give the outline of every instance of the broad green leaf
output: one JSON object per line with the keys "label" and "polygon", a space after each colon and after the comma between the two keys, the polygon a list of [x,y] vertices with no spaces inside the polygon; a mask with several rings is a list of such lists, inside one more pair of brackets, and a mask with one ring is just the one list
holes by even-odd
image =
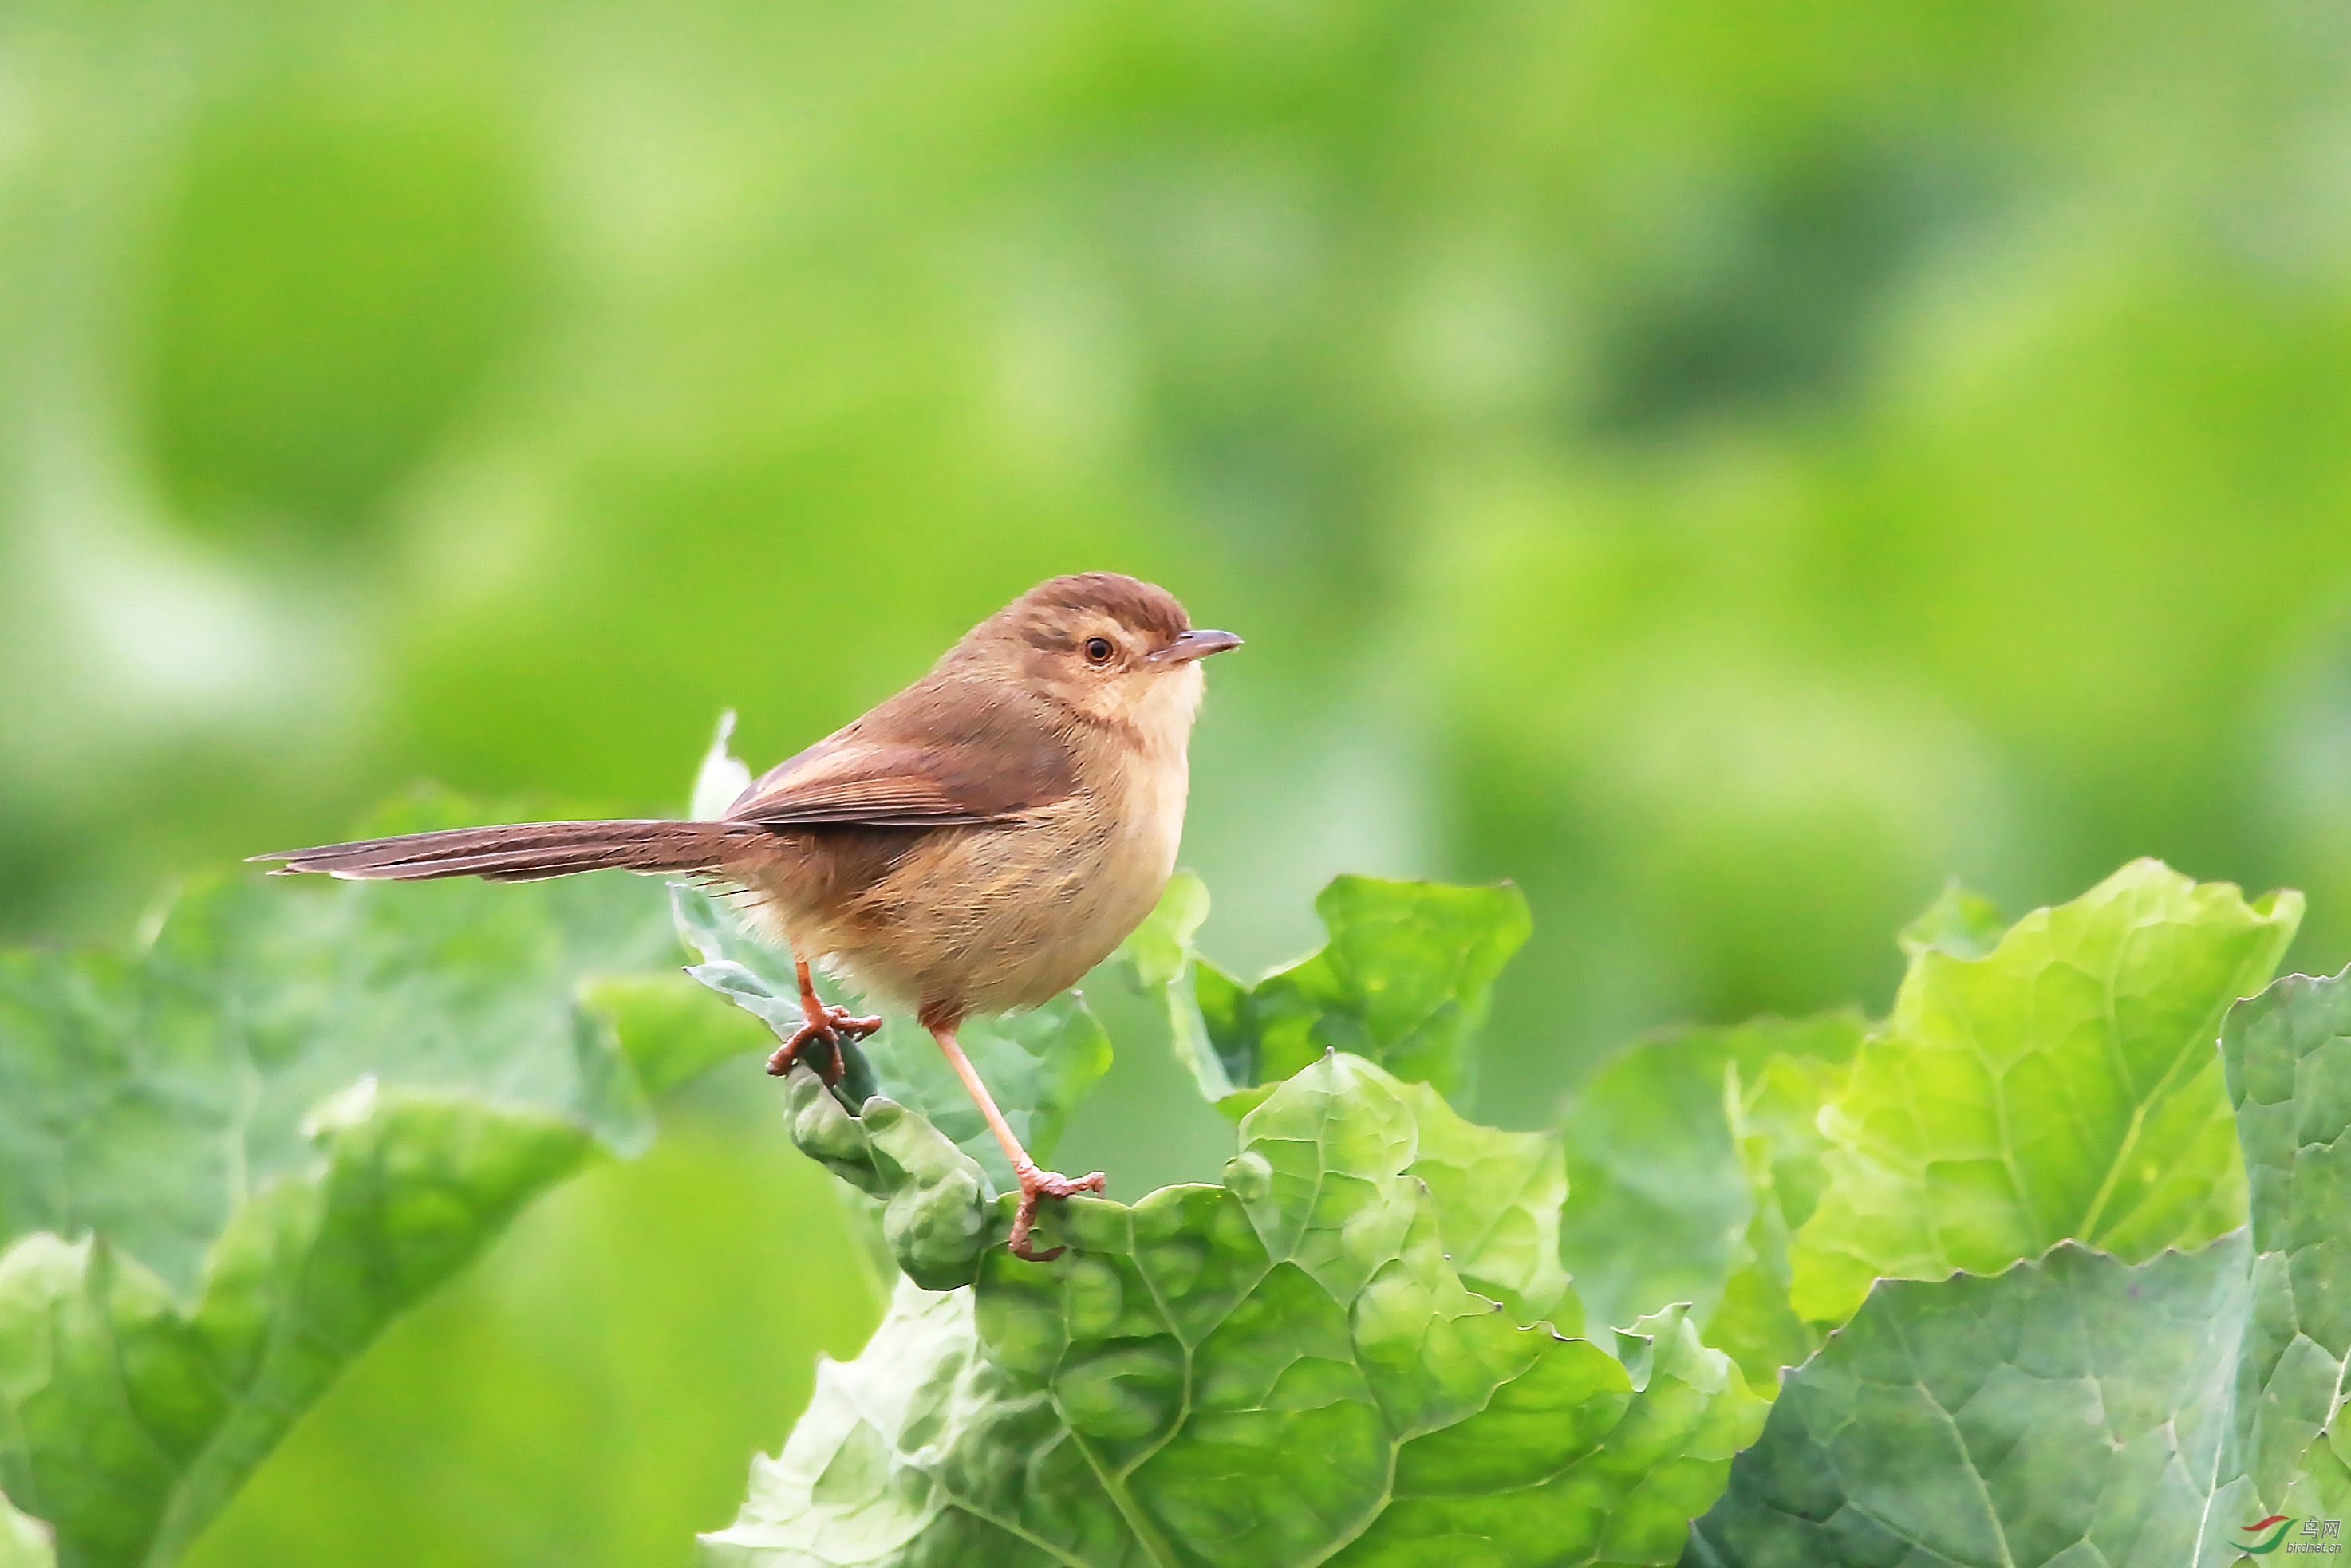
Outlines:
{"label": "broad green leaf", "polygon": [[1421,1175],[1421,1115],[1437,1102],[1363,1061],[1332,1052],[1282,1085],[1244,1120],[1224,1186],[1166,1187],[1132,1207],[1081,1197],[1048,1212],[1067,1254],[1045,1266],[987,1250],[974,1288],[934,1296],[904,1285],[890,1316],[858,1362],[821,1369],[816,1397],[779,1457],[755,1464],[750,1496],[734,1526],[705,1538],[710,1561],[734,1564],[1422,1563],[1453,1559],[1465,1537],[1482,1540],[1485,1563],[1669,1563],[1762,1411],[1728,1360],[1699,1346],[1677,1315],[1642,1324],[1614,1355],[1541,1324],[1523,1326],[1465,1285],[1447,1260],[1448,1216]]}
{"label": "broad green leaf", "polygon": [[2070,1242],[1996,1276],[1880,1283],[1819,1354],[1787,1378],[1759,1443],[1737,1458],[1728,1490],[1695,1528],[1686,1563],[1715,1568],[1862,1568],[1882,1564],[2175,1564],[2189,1562],[2207,1522],[2214,1469],[2228,1426],[2231,1379],[2248,1294],[2246,1239],[2240,1231],[2191,1253],[2168,1251],[2136,1266]]}
{"label": "broad green leaf", "polygon": [[1747,1391],[1736,1366],[1701,1343],[1681,1307],[1643,1318],[1614,1336],[1624,1385],[1571,1342],[1556,1342],[1532,1367],[1496,1390],[1483,1409],[1465,1422],[1408,1442],[1398,1455],[1391,1502],[1370,1530],[1332,1562],[1350,1565],[1472,1562],[1483,1564],[1640,1563],[1677,1562],[1695,1518],[1720,1493],[1730,1461],[1757,1436],[1762,1403]]}
{"label": "broad green leaf", "polygon": [[1193,940],[1208,905],[1197,879],[1178,875],[1155,912],[1121,951],[1141,986],[1165,993],[1176,1049],[1207,1095],[1236,1119],[1262,1102],[1270,1090],[1332,1048],[1376,1062],[1401,1080],[1429,1082],[1449,1100],[1462,1103],[1475,1087],[1474,1038],[1489,1013],[1493,981],[1531,930],[1524,895],[1510,884],[1476,887],[1343,875],[1333,880],[1315,901],[1328,936],[1322,949],[1249,986],[1199,957]]}
{"label": "broad green leaf", "polygon": [[1465,1101],[1474,1089],[1475,1059],[1470,1043],[1489,1015],[1492,983],[1531,931],[1524,895],[1511,884],[1474,887],[1342,875],[1318,894],[1315,908],[1329,935],[1324,948],[1294,965],[1270,974],[1249,989],[1201,988],[1200,1003],[1221,1057],[1251,1063],[1250,1082],[1284,1081],[1332,1048],[1377,1063],[1401,1080],[1429,1082],[1449,1100]]}
{"label": "broad green leaf", "polygon": [[1775,1282],[1759,1274],[1759,1247],[1806,1219],[1818,1185],[1818,1138],[1810,1123],[1824,1094],[1839,1082],[1867,1026],[1858,1013],[1844,1010],[1800,1020],[1761,1019],[1734,1029],[1687,1029],[1639,1040],[1594,1077],[1571,1103],[1562,1122],[1570,1195],[1562,1221],[1563,1259],[1593,1322],[1622,1324],[1676,1301],[1689,1302],[1708,1343],[1736,1350],[1752,1381],[1764,1381],[1781,1363],[1771,1356],[1787,1343],[1784,1261]]}
{"label": "broad green leaf", "polygon": [[552,1115],[495,1111],[472,1101],[370,1091],[364,1086],[332,1107],[319,1129],[320,1170],[273,1180],[235,1210],[209,1255],[201,1295],[184,1307],[160,1276],[102,1236],[67,1242],[46,1231],[20,1238],[0,1259],[0,1380],[10,1418],[0,1462],[10,1493],[57,1529],[68,1563],[169,1563],[340,1371],[393,1317],[462,1265],[528,1200],[577,1168],[591,1142],[585,1129]]}
{"label": "broad green leaf", "polygon": [[1730,1564],[2080,1562],[2224,1564],[2285,1545],[2325,1545],[2321,1528],[2351,1513],[2343,1386],[2351,1348],[2351,979],[2284,978],[2231,1011],[2221,1036],[2228,1089],[2250,1178],[2252,1231],[2135,1265],[2070,1242],[1997,1276],[1879,1283],[1850,1323],[1789,1379],[1761,1443],[1735,1464],[1730,1489],[1697,1531],[1690,1561]]}
{"label": "broad green leaf", "polygon": [[1506,1133],[1469,1122],[1454,1112],[1430,1084],[1398,1084],[1396,1088],[1413,1115],[1418,1147],[1410,1170],[1426,1184],[1438,1210],[1443,1244],[1457,1273],[1469,1289],[1501,1302],[1519,1323],[1547,1320],[1570,1332],[1582,1328],[1580,1304],[1569,1292],[1569,1277],[1560,1262],[1560,1220],[1568,1187],[1557,1134]]}
{"label": "broad green leaf", "polygon": [[5,1495],[0,1493],[0,1568],[55,1568],[56,1560],[51,1535],[47,1528],[15,1509]]}
{"label": "broad green leaf", "polygon": [[[1049,1159],[1071,1113],[1108,1068],[1112,1053],[1108,1036],[1074,990],[1026,1013],[967,1021],[957,1039],[1022,1145],[1040,1161]],[[999,1191],[1014,1185],[1009,1164],[967,1092],[929,1034],[911,1017],[885,1012],[883,1028],[859,1045],[845,1045],[841,1098],[852,1108],[877,1095],[924,1116],[975,1160]],[[678,884],[672,889],[679,933],[703,957],[686,972],[768,1024],[777,1039],[788,1038],[802,1020],[790,959],[751,936],[716,898],[696,888]]]}
{"label": "broad green leaf", "polygon": [[[2252,1225],[2252,1309],[2237,1373],[2235,1421],[2215,1511],[2225,1523],[2239,1523],[2277,1513],[2341,1520],[2351,1513],[2351,1438],[2344,1407],[2346,1361],[2351,1361],[2351,971],[2328,979],[2288,976],[2232,1010],[2222,1035],[2227,1078],[2251,1184]],[[2204,1562],[2228,1562],[2244,1537],[2230,1533],[2205,1542]]]}
{"label": "broad green leaf", "polygon": [[2289,891],[2248,903],[2229,884],[2199,884],[2153,861],[2139,861],[2071,904],[2025,915],[1980,959],[1928,945],[1916,952],[1889,1022],[1861,1049],[1844,1087],[1823,1113],[1828,1186],[1792,1247],[1792,1303],[1808,1321],[1839,1322],[1857,1305],[1875,1277],[1936,1278],[1959,1269],[1990,1272],[2070,1237],[2139,1260],[2167,1246],[2199,1246],[2243,1220],[2243,1182],[2214,1045],[2226,1008],[2266,981],[2297,925],[2303,901]]}
{"label": "broad green leaf", "polygon": [[659,886],[616,875],[525,886],[316,884],[245,878],[183,896],[145,946],[132,953],[0,954],[0,1488],[26,1512],[56,1527],[60,1561],[90,1568],[169,1562],[347,1362],[391,1319],[479,1250],[518,1208],[601,1146],[627,1153],[651,1137],[648,1082],[671,1083],[738,1045],[723,1030],[639,1040],[642,1060],[582,994],[591,978],[674,964],[677,949]]}

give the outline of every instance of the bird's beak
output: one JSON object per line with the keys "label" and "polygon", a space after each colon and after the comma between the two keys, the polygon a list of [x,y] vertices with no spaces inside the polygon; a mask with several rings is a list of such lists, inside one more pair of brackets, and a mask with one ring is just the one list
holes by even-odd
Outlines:
{"label": "bird's beak", "polygon": [[1178,665],[1240,646],[1243,639],[1228,632],[1210,630],[1196,630],[1185,632],[1165,647],[1149,655],[1146,662],[1162,666]]}

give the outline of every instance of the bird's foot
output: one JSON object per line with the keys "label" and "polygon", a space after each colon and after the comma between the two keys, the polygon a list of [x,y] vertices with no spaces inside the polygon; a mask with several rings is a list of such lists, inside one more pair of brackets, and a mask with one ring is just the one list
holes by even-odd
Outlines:
{"label": "bird's foot", "polygon": [[855,1017],[845,1008],[817,1002],[803,1007],[805,1021],[770,1057],[766,1070],[770,1076],[788,1075],[804,1046],[812,1040],[821,1040],[829,1049],[830,1063],[820,1071],[828,1087],[837,1084],[846,1070],[841,1043],[844,1037],[852,1041],[861,1040],[881,1029],[883,1020],[879,1017]]}
{"label": "bird's foot", "polygon": [[1059,1257],[1065,1249],[1060,1246],[1040,1253],[1030,1249],[1029,1241],[1040,1198],[1065,1198],[1081,1192],[1102,1193],[1107,1186],[1105,1175],[1099,1171],[1079,1178],[1067,1177],[1057,1173],[1044,1172],[1031,1165],[1018,1168],[1021,1194],[1008,1245],[1011,1254],[1028,1261],[1045,1262]]}

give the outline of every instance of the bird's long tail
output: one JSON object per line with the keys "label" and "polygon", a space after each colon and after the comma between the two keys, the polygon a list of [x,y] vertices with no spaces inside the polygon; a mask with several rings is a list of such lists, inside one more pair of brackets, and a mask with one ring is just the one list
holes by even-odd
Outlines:
{"label": "bird's long tail", "polygon": [[422,880],[471,875],[499,882],[532,881],[613,867],[642,873],[720,872],[767,832],[757,824],[649,820],[533,823],[430,831],[254,856],[253,860],[283,862],[271,873],[320,873],[349,880]]}

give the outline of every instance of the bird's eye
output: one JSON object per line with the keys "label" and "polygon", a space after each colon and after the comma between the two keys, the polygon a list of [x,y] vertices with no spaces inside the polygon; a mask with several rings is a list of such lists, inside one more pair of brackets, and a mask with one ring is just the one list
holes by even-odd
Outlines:
{"label": "bird's eye", "polygon": [[1106,664],[1112,657],[1114,652],[1113,644],[1106,638],[1097,636],[1089,639],[1083,646],[1084,655],[1090,663],[1097,664]]}

